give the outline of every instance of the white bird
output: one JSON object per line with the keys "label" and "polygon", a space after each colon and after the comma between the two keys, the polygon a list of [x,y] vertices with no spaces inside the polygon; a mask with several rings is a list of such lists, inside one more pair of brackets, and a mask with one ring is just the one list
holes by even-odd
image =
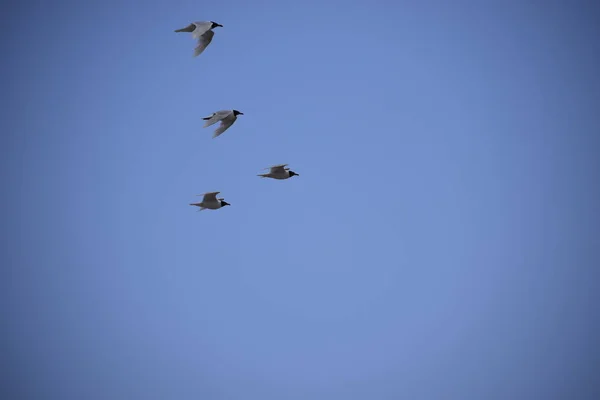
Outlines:
{"label": "white bird", "polygon": [[244,115],[243,113],[237,110],[222,110],[214,113],[210,116],[202,118],[207,122],[203,125],[203,129],[214,124],[221,121],[219,128],[214,131],[213,138],[217,137],[227,130],[237,119],[237,115]]}
{"label": "white bird", "polygon": [[211,42],[213,38],[214,34],[213,29],[217,27],[222,27],[222,25],[217,23],[213,21],[196,21],[184,28],[175,30],[175,32],[191,32],[193,38],[198,40],[198,42],[194,52],[194,57],[196,57],[202,53]]}
{"label": "white bird", "polygon": [[264,169],[270,169],[269,173],[256,175],[265,178],[271,178],[281,180],[287,179],[293,176],[298,176],[300,175],[285,167],[289,164],[281,164],[277,165]]}
{"label": "white bird", "polygon": [[230,204],[224,201],[224,198],[217,199],[216,195],[221,192],[208,192],[197,196],[203,196],[202,202],[196,203],[190,203],[190,205],[199,207],[199,211],[206,209],[216,210],[225,206],[229,206]]}

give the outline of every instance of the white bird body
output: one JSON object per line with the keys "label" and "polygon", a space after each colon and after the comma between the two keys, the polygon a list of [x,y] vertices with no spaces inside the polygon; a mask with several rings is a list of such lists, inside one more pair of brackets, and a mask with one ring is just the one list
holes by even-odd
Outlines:
{"label": "white bird body", "polygon": [[220,110],[207,117],[203,118],[206,121],[203,128],[210,126],[220,121],[220,126],[214,131],[213,138],[217,137],[223,133],[229,128],[230,128],[237,119],[237,115],[242,115],[244,114],[236,110]]}
{"label": "white bird body", "polygon": [[288,168],[285,167],[289,164],[281,164],[277,165],[264,169],[270,169],[269,173],[256,175],[265,178],[270,178],[274,179],[283,180],[287,179],[293,176],[300,176]]}
{"label": "white bird body", "polygon": [[209,21],[196,21],[192,23],[194,25],[194,29],[192,32],[192,38],[195,39],[199,39],[203,34],[212,29],[213,22]]}
{"label": "white bird body", "polygon": [[221,192],[208,192],[197,196],[203,196],[203,200],[198,203],[189,203],[191,205],[199,207],[199,211],[203,211],[201,210],[208,209],[215,210],[231,204],[224,201],[224,198],[217,199],[216,195]]}

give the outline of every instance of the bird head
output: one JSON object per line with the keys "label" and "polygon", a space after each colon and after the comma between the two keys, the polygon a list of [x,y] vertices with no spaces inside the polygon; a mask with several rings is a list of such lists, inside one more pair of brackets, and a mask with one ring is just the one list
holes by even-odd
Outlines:
{"label": "bird head", "polygon": [[217,27],[222,27],[224,26],[213,21],[211,21],[212,24],[211,29],[213,29]]}
{"label": "bird head", "polygon": [[221,207],[228,206],[229,206],[231,205],[223,200],[221,202]]}
{"label": "bird head", "polygon": [[293,171],[289,170],[289,175],[290,177],[295,176],[299,176],[299,174],[298,174]]}
{"label": "bird head", "polygon": [[240,115],[244,115],[243,113],[237,110],[233,110],[233,112],[235,116]]}

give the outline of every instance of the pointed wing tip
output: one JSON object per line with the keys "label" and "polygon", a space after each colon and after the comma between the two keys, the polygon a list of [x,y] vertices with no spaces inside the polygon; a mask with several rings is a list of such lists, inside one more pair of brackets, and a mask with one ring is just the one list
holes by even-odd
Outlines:
{"label": "pointed wing tip", "polygon": [[217,129],[215,132],[214,132],[212,137],[215,138],[219,136],[225,132],[226,130],[227,129],[223,130],[219,130],[222,128]]}

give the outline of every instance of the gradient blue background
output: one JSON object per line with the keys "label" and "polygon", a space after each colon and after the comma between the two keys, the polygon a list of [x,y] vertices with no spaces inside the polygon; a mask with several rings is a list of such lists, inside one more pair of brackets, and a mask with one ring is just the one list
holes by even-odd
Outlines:
{"label": "gradient blue background", "polygon": [[[239,1],[5,3],[2,15],[2,99],[0,121],[2,136],[2,399],[239,399],[590,400],[600,398],[599,369],[600,161],[599,7],[592,2],[562,1],[251,2]],[[214,20],[224,25],[204,54],[194,59],[191,35],[172,32],[196,20]],[[200,117],[233,107],[245,113],[227,133],[213,140]],[[220,191],[232,207],[198,213],[189,204],[205,191]],[[302,176],[286,181],[260,180],[261,167],[285,162]]]}

